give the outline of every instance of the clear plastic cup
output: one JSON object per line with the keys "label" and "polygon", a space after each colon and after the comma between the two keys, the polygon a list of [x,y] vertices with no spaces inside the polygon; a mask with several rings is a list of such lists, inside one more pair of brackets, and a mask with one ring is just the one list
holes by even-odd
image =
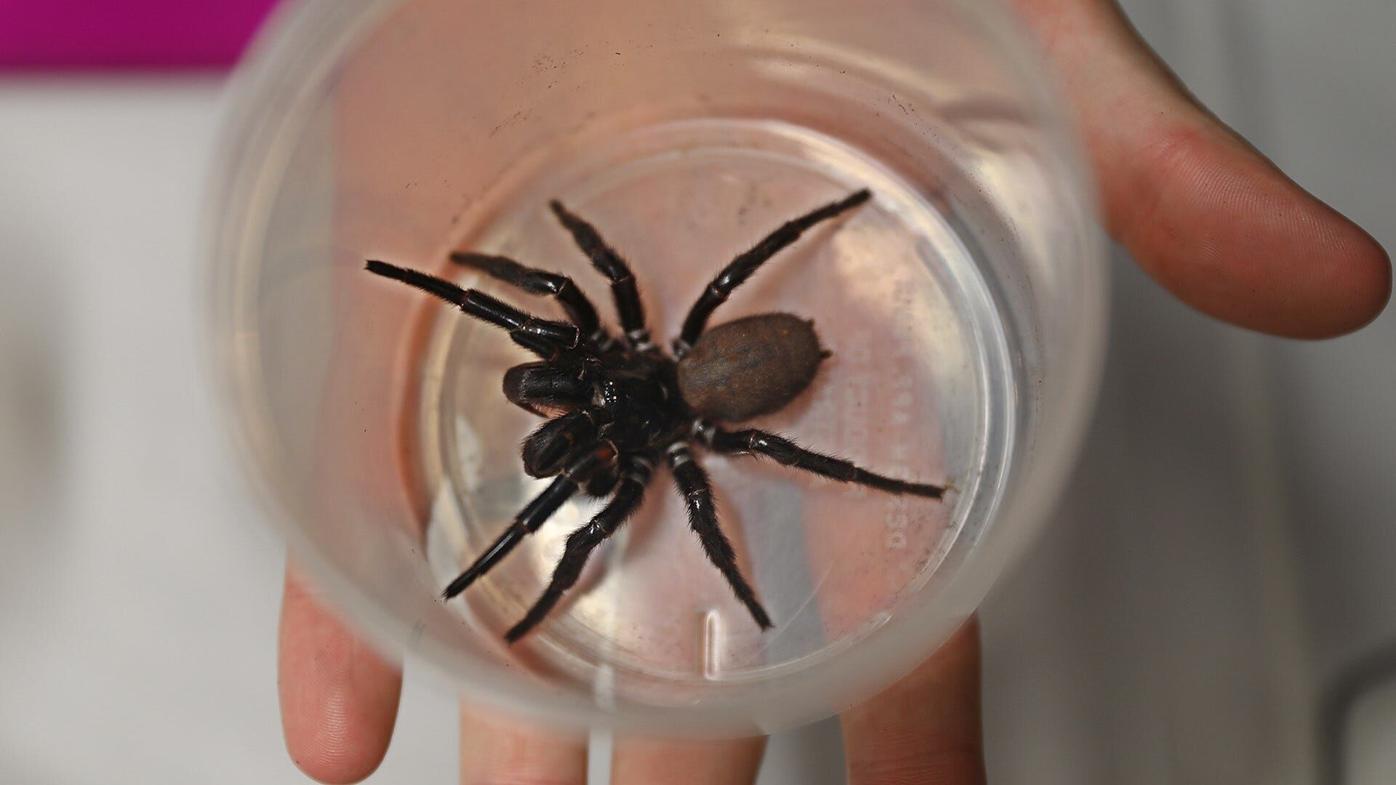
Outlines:
{"label": "clear plastic cup", "polygon": [[[284,9],[238,75],[210,216],[213,351],[238,440],[295,552],[348,617],[388,650],[420,656],[476,698],[552,722],[678,733],[759,733],[828,715],[873,694],[930,654],[972,613],[1004,566],[1043,522],[1071,462],[1093,397],[1103,347],[1105,270],[1083,161],[1033,48],[1007,15],[985,0],[811,0],[491,3],[450,0],[316,0]],[[504,369],[529,358],[503,334],[419,293],[363,272],[368,257],[444,274],[556,319],[557,305],[451,267],[449,249],[485,249],[570,275],[614,324],[608,289],[545,209],[554,197],[593,221],[634,267],[653,329],[666,346],[691,302],[720,266],[786,219],[866,186],[873,201],[816,230],[766,265],[712,320],[783,310],[812,318],[830,357],[805,395],[756,424],[886,474],[953,486],[943,501],[887,495],[814,478],[758,458],[699,454],[713,478],[723,523],[776,627],[762,633],[703,555],[666,471],[657,472],[642,510],[593,559],[582,580],[537,632],[510,648],[500,636],[538,596],[570,532],[598,508],[595,499],[571,503],[461,599],[443,604],[440,588],[496,537],[542,484],[522,474],[518,443],[538,419],[506,402],[499,388]]]}

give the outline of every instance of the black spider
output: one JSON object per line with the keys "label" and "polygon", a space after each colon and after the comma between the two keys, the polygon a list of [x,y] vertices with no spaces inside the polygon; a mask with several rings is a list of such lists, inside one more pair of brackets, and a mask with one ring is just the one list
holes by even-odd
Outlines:
{"label": "black spider", "polygon": [[899,480],[868,472],[843,459],[804,450],[779,435],[758,430],[724,431],[715,422],[737,422],[781,409],[809,385],[827,352],[821,349],[812,322],[782,312],[745,317],[703,332],[710,316],[759,266],[815,225],[868,201],[866,188],[788,222],[736,258],[715,277],[690,310],[669,357],[651,341],[632,270],[591,225],[553,200],[550,208],[599,272],[609,279],[624,336],[616,341],[600,323],[595,308],[568,277],[524,266],[506,257],[456,252],[451,259],[530,293],[556,297],[569,319],[565,322],[541,319],[474,289],[463,289],[441,278],[377,261],[366,262],[368,271],[414,286],[460,307],[466,314],[508,330],[511,338],[540,359],[507,370],[502,392],[513,404],[550,419],[524,440],[521,457],[529,476],[557,478],[519,513],[510,527],[444,591],[443,598],[452,599],[503,559],[527,535],[535,532],[571,495],[614,496],[591,521],[568,536],[564,553],[540,599],[504,637],[512,644],[538,624],[577,580],[590,553],[636,511],[657,461],[665,460],[687,505],[689,522],[708,556],[763,630],[773,624],[738,567],[732,546],[719,527],[709,478],[690,453],[689,442],[695,439],[714,452],[756,454],[830,478],[891,492],[941,498],[943,487]]}

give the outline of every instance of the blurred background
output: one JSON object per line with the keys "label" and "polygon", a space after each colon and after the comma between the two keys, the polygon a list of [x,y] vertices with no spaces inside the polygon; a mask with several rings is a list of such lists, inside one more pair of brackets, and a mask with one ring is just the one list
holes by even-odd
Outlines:
{"label": "blurred background", "polygon": [[[204,381],[198,223],[226,73],[273,0],[194,4],[149,0],[0,0],[0,233],[6,261],[0,281],[0,784],[305,782],[284,753],[276,704],[274,641],[284,555],[231,462]],[[1265,338],[1220,325],[1173,302],[1116,252],[1112,342],[1101,399],[1085,454],[1051,528],[984,608],[987,756],[993,783],[1389,783],[1396,780],[1396,569],[1396,311],[1350,338],[1311,344]],[[1386,0],[1126,0],[1132,20],[1201,99],[1304,185],[1396,250],[1396,46],[1396,6]],[[371,783],[455,781],[456,709],[450,688],[419,673],[408,677],[392,750]],[[842,783],[837,724],[826,722],[775,737],[760,783]]]}

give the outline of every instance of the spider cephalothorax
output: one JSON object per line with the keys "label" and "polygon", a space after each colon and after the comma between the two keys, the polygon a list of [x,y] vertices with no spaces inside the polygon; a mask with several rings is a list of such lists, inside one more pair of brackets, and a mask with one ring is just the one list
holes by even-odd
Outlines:
{"label": "spider cephalothorax", "polygon": [[811,322],[783,312],[750,316],[704,331],[708,318],[759,266],[814,225],[867,202],[871,193],[862,190],[789,221],[728,264],[711,282],[688,313],[670,356],[651,341],[635,279],[624,259],[605,243],[595,228],[554,201],[551,210],[611,286],[623,335],[616,339],[601,325],[595,308],[567,276],[525,267],[506,257],[461,252],[451,260],[531,293],[555,297],[567,315],[567,322],[535,317],[477,290],[461,288],[441,278],[377,261],[367,262],[368,271],[409,284],[458,306],[467,314],[507,330],[513,340],[539,358],[508,370],[502,391],[510,402],[549,419],[522,444],[523,467],[530,476],[556,478],[518,514],[509,528],[443,591],[446,599],[459,595],[576,493],[612,498],[592,520],[568,536],[563,554],[541,598],[505,636],[512,643],[538,624],[578,579],[589,554],[637,509],[657,463],[665,462],[686,502],[689,521],[705,552],[763,630],[773,623],[738,568],[733,548],[719,527],[709,479],[689,449],[693,441],[714,452],[755,454],[840,481],[861,484],[888,492],[941,498],[944,487],[898,480],[866,471],[845,460],[805,450],[779,435],[758,430],[724,430],[718,423],[734,423],[781,409],[809,385],[825,356]]}

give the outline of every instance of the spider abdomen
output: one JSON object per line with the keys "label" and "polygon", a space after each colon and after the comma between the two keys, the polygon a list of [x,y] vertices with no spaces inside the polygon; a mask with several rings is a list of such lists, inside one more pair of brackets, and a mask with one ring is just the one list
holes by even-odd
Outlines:
{"label": "spider abdomen", "polygon": [[771,313],[742,318],[708,330],[678,365],[678,387],[686,403],[704,417],[721,421],[736,422],[779,410],[791,401],[811,383],[821,360],[828,355],[820,347],[812,322],[786,313]]}

